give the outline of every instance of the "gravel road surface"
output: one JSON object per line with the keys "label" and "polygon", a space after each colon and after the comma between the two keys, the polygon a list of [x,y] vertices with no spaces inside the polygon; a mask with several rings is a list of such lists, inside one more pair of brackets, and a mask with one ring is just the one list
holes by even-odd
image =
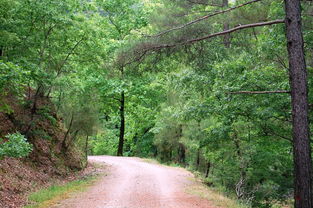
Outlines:
{"label": "gravel road surface", "polygon": [[103,156],[93,156],[89,158],[90,162],[103,163],[106,167],[106,175],[101,178],[98,182],[91,187],[85,192],[77,194],[72,197],[57,204],[54,208],[213,208],[208,201],[197,196],[186,193],[186,189],[196,183],[191,173],[181,168],[171,167],[147,162],[138,158]]}

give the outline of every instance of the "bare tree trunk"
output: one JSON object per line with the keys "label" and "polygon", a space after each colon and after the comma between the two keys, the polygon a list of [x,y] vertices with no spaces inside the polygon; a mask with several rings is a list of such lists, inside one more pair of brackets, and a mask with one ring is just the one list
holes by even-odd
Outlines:
{"label": "bare tree trunk", "polygon": [[123,91],[121,92],[120,109],[120,129],[119,142],[118,147],[117,156],[123,156],[124,137],[125,131],[125,92]]}
{"label": "bare tree trunk", "polygon": [[178,150],[179,159],[179,163],[185,165],[186,161],[186,150],[184,145],[180,143],[179,144]]}
{"label": "bare tree trunk", "polygon": [[[185,165],[186,157],[186,151],[185,147],[183,143],[179,142],[178,145],[178,162],[181,164]],[[177,137],[178,142],[183,135],[183,126],[180,124],[178,128]]]}
{"label": "bare tree trunk", "polygon": [[87,135],[86,139],[85,148],[86,160],[88,160],[88,148],[89,136]]}
{"label": "bare tree trunk", "polygon": [[303,37],[301,27],[301,19],[300,0],[285,0],[285,4],[286,18],[285,22],[286,26],[287,46],[289,58],[289,69],[291,90],[293,134],[294,173],[294,200],[295,198],[294,206],[297,208],[313,208],[312,199],[311,158],[311,154],[309,130],[308,111],[308,100],[307,77],[306,64],[305,62]]}
{"label": "bare tree trunk", "polygon": [[207,178],[209,175],[211,167],[211,163],[209,162],[208,161],[207,166],[205,178]]}
{"label": "bare tree trunk", "polygon": [[199,170],[200,162],[200,147],[198,147],[197,151],[197,155],[196,166],[196,170]]}

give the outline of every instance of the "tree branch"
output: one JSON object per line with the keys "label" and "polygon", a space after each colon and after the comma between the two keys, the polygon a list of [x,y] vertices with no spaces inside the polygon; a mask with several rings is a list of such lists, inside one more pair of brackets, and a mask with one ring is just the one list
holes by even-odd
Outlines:
{"label": "tree branch", "polygon": [[83,35],[83,36],[80,40],[75,43],[75,44],[70,50],[63,60],[58,68],[56,77],[58,77],[62,71],[62,69],[65,65],[67,61],[74,52],[75,50],[84,39],[85,37],[85,35]]}
{"label": "tree branch", "polygon": [[186,0],[192,4],[195,4],[207,6],[216,6],[221,7],[222,5],[221,4],[207,3],[202,2],[198,1]]}
{"label": "tree branch", "polygon": [[149,49],[152,50],[158,50],[164,48],[171,48],[180,45],[184,45],[189,44],[200,41],[212,38],[217,36],[221,36],[226,34],[235,32],[239,30],[250,28],[259,27],[269,25],[284,23],[286,21],[283,19],[279,19],[275,20],[271,20],[273,21],[255,23],[243,25],[238,26],[224,31],[211,34],[203,37],[192,39],[179,43],[173,44],[169,44],[157,45]]}
{"label": "tree branch", "polygon": [[292,142],[292,139],[288,137],[278,134],[273,131],[272,131],[268,133],[272,136],[276,136],[282,139],[286,140],[290,142]]}
{"label": "tree branch", "polygon": [[243,25],[238,26],[224,31],[211,34],[203,37],[187,40],[179,43],[169,44],[163,44],[151,43],[147,42],[140,45],[138,45],[142,47],[134,50],[131,52],[135,55],[133,59],[123,63],[122,66],[130,65],[131,64],[135,62],[141,61],[148,52],[154,51],[158,51],[167,48],[172,48],[185,45],[190,44],[215,37],[220,36],[238,31],[243,29],[250,28],[258,27],[276,24],[283,23],[286,21],[283,19],[278,19],[272,21],[255,23]]}
{"label": "tree branch", "polygon": [[214,13],[206,15],[192,21],[180,26],[176,27],[170,29],[159,33],[155,35],[149,36],[150,37],[158,37],[168,33],[172,31],[178,30],[184,28],[188,26],[196,23],[207,19],[214,16],[228,12],[253,3],[261,1],[262,0],[253,0],[239,5],[237,6],[232,7],[228,9],[220,11],[217,11]]}
{"label": "tree branch", "polygon": [[231,29],[216,33],[214,33],[210,35],[194,39],[188,40],[185,43],[189,44],[190,43],[196,42],[207,39],[214,37],[223,35],[235,32],[239,30],[250,28],[258,27],[267,25],[271,25],[276,24],[283,23],[286,21],[283,19],[278,19],[276,20],[264,22],[255,23],[243,25],[238,26]]}
{"label": "tree branch", "polygon": [[290,93],[290,91],[282,90],[278,90],[276,91],[244,91],[230,92],[227,94],[273,94],[286,93]]}

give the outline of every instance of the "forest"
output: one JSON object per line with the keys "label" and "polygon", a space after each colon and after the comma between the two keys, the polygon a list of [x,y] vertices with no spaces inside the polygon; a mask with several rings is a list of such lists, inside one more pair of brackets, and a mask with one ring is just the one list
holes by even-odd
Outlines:
{"label": "forest", "polygon": [[57,118],[51,116],[42,99],[49,99],[53,104],[55,113],[63,126],[65,134],[61,143],[64,152],[74,145],[82,155],[111,155],[148,158],[156,158],[162,163],[179,165],[198,173],[208,185],[251,207],[264,208],[293,203],[296,208],[313,208],[311,145],[310,134],[313,99],[313,2],[307,0],[93,0],[0,0],[0,112],[14,123],[16,112],[8,101],[14,96],[16,102],[28,107],[30,116],[19,132],[0,132],[0,160],[7,157],[30,159],[31,151],[39,151],[40,147],[32,144],[31,135],[35,134],[43,140],[51,140],[50,136],[41,131],[36,122],[36,115],[46,116],[52,126]]}

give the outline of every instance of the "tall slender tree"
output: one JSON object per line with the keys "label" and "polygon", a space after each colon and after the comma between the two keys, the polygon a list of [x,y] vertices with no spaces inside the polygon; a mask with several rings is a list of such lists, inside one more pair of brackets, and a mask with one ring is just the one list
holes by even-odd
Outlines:
{"label": "tall slender tree", "polygon": [[308,113],[308,97],[307,76],[307,72],[304,51],[304,44],[301,23],[301,19],[300,0],[285,0],[285,6],[286,18],[285,22],[286,28],[287,45],[289,61],[289,73],[291,90],[292,112],[293,136],[294,169],[294,200],[295,200],[294,204],[296,208],[312,208],[312,177],[311,170],[312,172],[311,154],[309,128]]}

